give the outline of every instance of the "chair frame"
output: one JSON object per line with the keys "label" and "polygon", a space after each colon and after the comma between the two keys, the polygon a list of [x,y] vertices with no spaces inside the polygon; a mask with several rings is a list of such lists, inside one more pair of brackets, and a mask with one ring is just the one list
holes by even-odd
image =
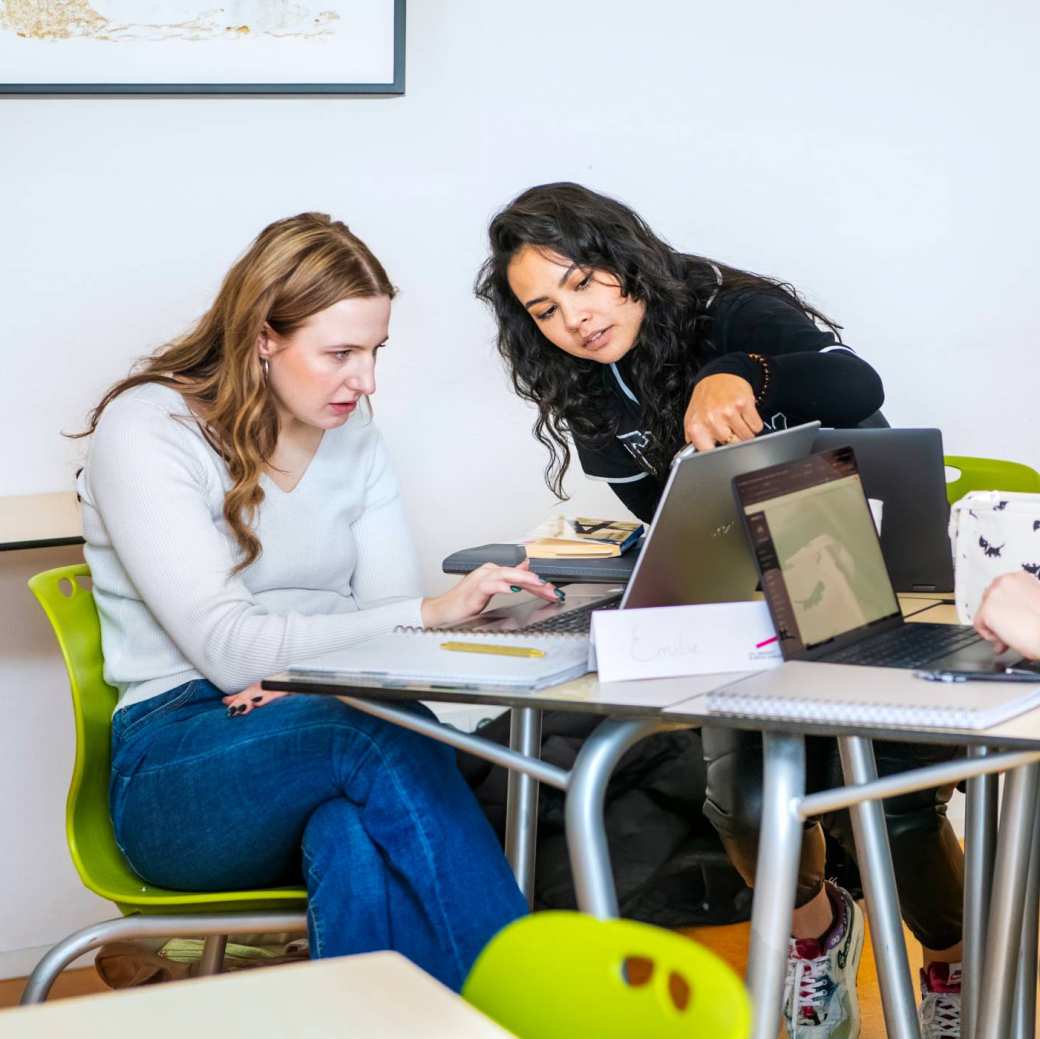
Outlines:
{"label": "chair frame", "polygon": [[53,946],[39,962],[28,979],[20,1000],[21,1006],[44,1002],[59,974],[78,957],[110,941],[149,938],[206,937],[199,975],[220,974],[228,938],[231,934],[257,932],[307,932],[306,913],[280,912],[239,913],[155,915],[135,914],[99,922],[75,932]]}

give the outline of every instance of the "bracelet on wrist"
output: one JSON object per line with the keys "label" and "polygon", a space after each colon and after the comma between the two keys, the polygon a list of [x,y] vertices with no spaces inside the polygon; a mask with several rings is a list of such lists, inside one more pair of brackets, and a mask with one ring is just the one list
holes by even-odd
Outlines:
{"label": "bracelet on wrist", "polygon": [[752,360],[757,363],[761,370],[762,374],[762,382],[758,390],[755,395],[754,400],[756,405],[762,403],[766,396],[771,380],[771,367],[767,357],[757,353],[749,353],[747,356]]}

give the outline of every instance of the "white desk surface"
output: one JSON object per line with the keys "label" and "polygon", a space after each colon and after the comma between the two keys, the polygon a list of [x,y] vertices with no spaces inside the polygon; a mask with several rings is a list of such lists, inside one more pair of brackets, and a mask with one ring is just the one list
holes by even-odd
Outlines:
{"label": "white desk surface", "polygon": [[[667,707],[688,701],[721,686],[741,680],[754,672],[699,675],[609,683],[600,681],[596,674],[592,673],[556,686],[533,692],[486,692],[448,690],[421,685],[407,690],[383,687],[375,679],[370,684],[337,682],[334,676],[312,679],[284,672],[263,681],[263,688],[306,693],[339,694],[382,700],[401,700],[412,699],[553,709],[592,713],[621,718],[629,716],[654,717]],[[916,611],[922,613],[941,606],[940,600],[915,597],[900,598],[901,607],[908,617]]]}
{"label": "white desk surface", "polygon": [[735,673],[691,676],[610,683],[600,682],[596,674],[592,673],[556,686],[536,691],[462,691],[418,684],[407,689],[383,686],[375,679],[366,684],[359,680],[338,681],[334,675],[313,679],[283,672],[262,681],[262,688],[298,693],[353,696],[362,699],[389,701],[420,700],[447,703],[479,704],[551,710],[555,709],[617,717],[656,717],[663,708],[737,680],[749,673]]}
{"label": "white desk surface", "polygon": [[0,550],[79,544],[83,541],[79,504],[75,492],[68,492],[0,497]]}
{"label": "white desk surface", "polygon": [[[875,738],[993,746],[1011,749],[1037,749],[1040,745],[1040,708],[1034,708],[985,730],[872,730],[862,727],[781,722],[741,722],[740,727],[760,729],[767,726],[778,731],[797,731],[807,734],[873,734]],[[865,687],[882,679],[887,692],[898,697],[898,687],[905,684],[908,689],[914,689],[918,682],[909,670],[828,665],[841,668],[845,681],[861,684]],[[670,705],[663,711],[662,717],[675,716],[676,720],[710,724],[721,719],[706,713],[706,694],[712,690],[703,690],[683,702]],[[798,669],[817,665],[793,662],[775,671],[764,672],[749,680],[758,685],[765,683],[783,695],[798,695]],[[938,602],[908,616],[908,621],[953,624],[959,623],[955,606],[949,602]],[[909,604],[906,597],[900,596],[905,614]]]}
{"label": "white desk surface", "polygon": [[211,977],[60,1000],[0,1012],[0,1033],[7,1039],[66,1039],[73,1036],[105,1036],[109,1039],[183,1039],[187,1036],[219,1036],[223,1039],[256,1039],[267,1036],[296,1036],[310,1039],[412,1039],[508,1039],[510,1034],[395,952],[378,953],[253,969]]}

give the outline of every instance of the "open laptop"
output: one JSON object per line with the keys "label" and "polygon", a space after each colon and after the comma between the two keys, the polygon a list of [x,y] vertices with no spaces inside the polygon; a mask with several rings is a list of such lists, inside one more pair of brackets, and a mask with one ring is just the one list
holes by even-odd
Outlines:
{"label": "open laptop", "polygon": [[897,592],[919,591],[952,593],[954,586],[952,553],[948,532],[949,508],[947,499],[942,437],[939,429],[919,428],[869,428],[865,429],[822,429],[814,440],[813,453],[845,446],[853,447],[866,497],[884,502],[880,536],[881,549],[892,584]]}
{"label": "open laptop", "polygon": [[1000,670],[1016,661],[997,657],[990,645],[969,626],[905,622],[886,567],[852,448],[844,447],[734,478],[734,487],[784,659],[912,669],[925,667],[936,670]]}
{"label": "open laptop", "polygon": [[820,423],[814,422],[699,454],[691,446],[677,453],[642,550],[626,586],[568,585],[566,603],[553,606],[533,597],[519,604],[487,610],[470,620],[451,626],[453,630],[535,633],[589,633],[593,610],[682,605],[693,603],[751,600],[759,577],[747,547],[731,490],[734,476],[808,455]]}

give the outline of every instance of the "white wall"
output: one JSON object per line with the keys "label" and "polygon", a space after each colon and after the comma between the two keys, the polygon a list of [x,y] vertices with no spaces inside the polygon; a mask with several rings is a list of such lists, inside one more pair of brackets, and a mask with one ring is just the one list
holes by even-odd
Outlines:
{"label": "white wall", "polygon": [[[810,0],[790,4],[527,0],[524,4],[412,0],[408,30],[408,94],[401,99],[21,99],[0,102],[0,385],[5,449],[0,495],[68,488],[79,448],[60,438],[134,358],[180,330],[204,309],[228,263],[267,221],[308,208],[333,212],[369,241],[401,288],[376,405],[404,485],[431,589],[444,585],[438,561],[455,547],[510,536],[541,518],[553,504],[540,479],[544,458],[528,434],[531,413],[511,396],[491,345],[492,326],[470,293],[489,214],[520,190],[541,180],[576,179],[626,199],[675,245],[789,279],[846,326],[846,338],[882,371],[893,423],[942,426],[948,450],[1040,462],[1035,425],[1038,251],[1033,190],[1038,157],[1032,48],[1040,16],[1028,0],[986,6],[959,0],[843,5]],[[74,556],[72,552],[0,555],[0,974],[20,972],[26,952],[108,911],[78,888],[62,843],[62,804],[72,745],[64,682],[46,628],[23,588],[26,575]],[[572,478],[582,508],[617,510],[607,494]]]}

